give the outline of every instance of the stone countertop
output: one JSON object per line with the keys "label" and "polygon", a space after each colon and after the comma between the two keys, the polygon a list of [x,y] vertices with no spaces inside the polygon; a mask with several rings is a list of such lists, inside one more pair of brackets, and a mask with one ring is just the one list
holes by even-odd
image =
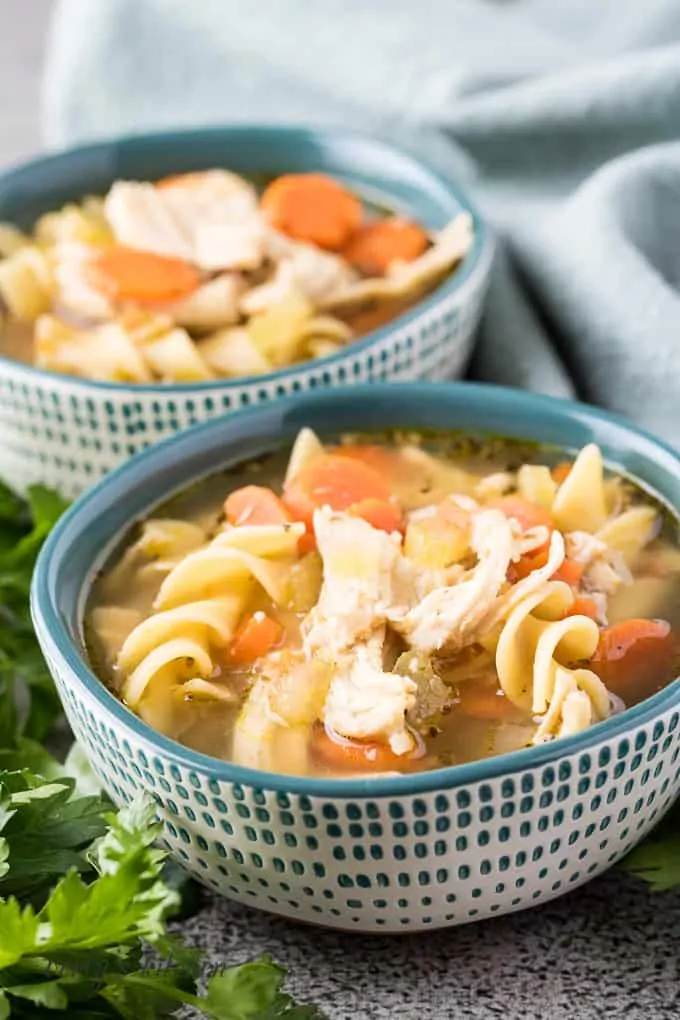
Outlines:
{"label": "stone countertop", "polygon": [[289,968],[289,988],[296,996],[315,1000],[333,1020],[494,1020],[676,1020],[680,1013],[680,892],[652,895],[642,883],[615,871],[574,892],[540,907],[488,921],[428,934],[385,937],[349,935],[305,927],[206,895],[204,910],[181,927],[184,937],[207,952],[212,962],[242,962],[264,951]]}
{"label": "stone countertop", "polygon": [[[504,1018],[508,1020],[667,1020],[680,1016],[680,893],[651,894],[638,882],[614,871],[570,895],[533,910],[443,932],[387,938],[346,935],[298,926],[206,895],[203,911],[181,927],[184,936],[208,952],[212,967],[224,962],[240,962],[266,951],[290,969],[290,988],[297,996],[315,1000],[333,1020],[449,1020]],[[0,167],[39,149],[38,97],[45,29],[51,0],[0,0]]]}

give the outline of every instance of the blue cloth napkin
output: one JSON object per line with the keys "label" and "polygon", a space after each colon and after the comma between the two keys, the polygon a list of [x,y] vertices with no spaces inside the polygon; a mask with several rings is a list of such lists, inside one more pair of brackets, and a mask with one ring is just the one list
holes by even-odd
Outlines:
{"label": "blue cloth napkin", "polygon": [[47,143],[56,146],[122,133],[162,127],[257,120],[352,125],[391,137],[465,180],[504,240],[471,372],[475,377],[563,396],[576,395],[629,416],[680,445],[680,144],[673,144],[680,132],[680,4],[674,0],[418,0],[168,0],[62,0],[56,8],[44,89],[44,121]]}

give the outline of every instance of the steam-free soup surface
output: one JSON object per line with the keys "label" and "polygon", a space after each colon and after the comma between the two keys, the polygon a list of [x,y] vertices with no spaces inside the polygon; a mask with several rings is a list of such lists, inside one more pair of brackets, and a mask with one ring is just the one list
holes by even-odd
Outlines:
{"label": "steam-free soup surface", "polygon": [[126,550],[95,585],[88,618],[91,658],[102,680],[149,724],[198,751],[269,771],[320,776],[387,774],[428,769],[488,757],[579,732],[661,690],[678,672],[677,630],[680,625],[680,561],[675,524],[652,498],[621,477],[604,472],[598,447],[588,446],[575,457],[507,442],[400,434],[343,438],[336,448],[304,429],[291,454],[277,453],[213,478],[183,494],[132,533]]}

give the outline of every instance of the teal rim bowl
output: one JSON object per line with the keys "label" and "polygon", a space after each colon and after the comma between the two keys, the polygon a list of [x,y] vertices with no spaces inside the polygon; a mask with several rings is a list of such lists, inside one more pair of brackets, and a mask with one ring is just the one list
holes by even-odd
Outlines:
{"label": "teal rim bowl", "polygon": [[[463,187],[400,148],[362,133],[342,129],[253,124],[135,135],[86,145],[21,164],[0,174],[0,219],[28,231],[40,215],[91,195],[104,194],[115,179],[154,180],[169,175],[220,166],[244,174],[274,174],[315,170],[335,175],[368,197],[382,195],[388,204],[408,213],[430,229],[442,228],[456,213],[469,212],[474,220],[474,242],[464,261],[427,296],[390,323],[373,331],[337,353],[315,361],[331,365],[363,352],[391,334],[396,326],[405,326],[438,305],[445,298],[461,290],[482,267],[487,273],[494,253],[491,232]],[[73,387],[86,390],[166,394],[238,389],[246,378],[265,383],[298,375],[306,363],[259,376],[196,383],[168,384],[125,384],[65,377]],[[0,365],[25,378],[54,379],[56,374],[0,356]]]}
{"label": "teal rim bowl", "polygon": [[680,703],[680,683],[677,679],[663,690],[638,705],[575,736],[483,760],[394,778],[333,780],[282,775],[256,771],[198,753],[154,731],[117,700],[96,677],[88,663],[83,634],[84,610],[93,580],[131,527],[176,493],[196,481],[249,458],[292,442],[297,431],[305,424],[323,433],[394,428],[467,432],[528,439],[573,450],[591,441],[600,444],[608,466],[624,472],[658,495],[676,517],[680,509],[680,456],[667,445],[618,417],[583,405],[494,386],[461,383],[367,385],[293,398],[198,425],[138,455],[97,484],[69,509],[47,540],[38,560],[31,592],[32,615],[40,644],[54,674],[66,678],[75,696],[86,695],[107,725],[145,740],[160,755],[200,774],[233,783],[302,795],[341,798],[409,795],[454,788],[545,764],[582,751],[643,724]]}

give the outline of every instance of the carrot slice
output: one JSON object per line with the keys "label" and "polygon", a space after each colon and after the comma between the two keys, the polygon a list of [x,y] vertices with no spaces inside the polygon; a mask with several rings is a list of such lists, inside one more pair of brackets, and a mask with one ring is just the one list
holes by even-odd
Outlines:
{"label": "carrot slice", "polygon": [[400,452],[387,446],[382,446],[374,444],[358,444],[345,444],[330,448],[329,452],[335,454],[352,459],[357,460],[378,471],[385,476],[391,476],[398,468],[402,461]]}
{"label": "carrot slice", "polygon": [[584,571],[584,565],[579,563],[572,559],[565,558],[562,564],[553,574],[551,579],[564,582],[575,588],[579,584]]}
{"label": "carrot slice", "polygon": [[283,636],[284,630],[280,623],[268,616],[263,612],[259,611],[245,618],[238,627],[229,649],[229,658],[233,664],[242,665],[249,665],[265,654],[278,644]]}
{"label": "carrot slice", "polygon": [[228,522],[233,525],[267,525],[289,523],[292,519],[290,514],[278,496],[269,488],[253,485],[249,485],[233,491],[224,502],[224,510]]}
{"label": "carrot slice", "polygon": [[323,724],[316,724],[312,734],[312,750],[315,756],[332,767],[354,771],[405,771],[416,757],[420,757],[420,753],[401,755],[396,755],[387,744],[371,741],[357,741],[349,740],[338,735],[331,735]]}
{"label": "carrot slice", "polygon": [[394,501],[366,498],[350,506],[349,513],[366,521],[375,529],[384,531],[389,533],[402,531],[404,526],[403,515],[399,506]]}
{"label": "carrot slice", "polygon": [[585,597],[576,598],[569,610],[567,611],[566,616],[574,616],[578,615],[585,616],[597,621],[598,617],[597,606],[593,600]]}
{"label": "carrot slice", "polygon": [[384,275],[393,261],[411,261],[422,255],[429,245],[428,235],[418,224],[401,217],[394,216],[363,225],[350,239],[341,254],[365,276],[373,277]]}
{"label": "carrot slice", "polygon": [[303,521],[311,530],[315,510],[326,504],[335,510],[346,510],[353,505],[366,499],[389,500],[389,487],[377,471],[363,463],[337,454],[323,454],[310,462],[284,487],[283,502],[296,520]]}
{"label": "carrot slice", "polygon": [[261,199],[261,209],[268,217],[273,226],[290,237],[315,244],[322,248],[337,251],[344,245],[360,225],[363,213],[362,206],[358,198],[336,181],[321,173],[283,175],[273,181],[266,189]]}
{"label": "carrot slice", "polygon": [[613,625],[602,631],[598,648],[591,662],[591,667],[600,677],[608,688],[621,697],[626,703],[644,699],[675,676],[680,665],[678,640],[669,623],[663,620],[631,619]]}
{"label": "carrot slice", "polygon": [[116,245],[105,248],[87,264],[85,272],[87,280],[91,286],[112,300],[137,302],[143,304],[160,304],[171,303],[187,297],[197,289],[201,282],[199,273],[192,265],[181,259],[167,257],[122,246]]}
{"label": "carrot slice", "polygon": [[515,707],[499,689],[490,687],[476,687],[464,685],[459,689],[459,702],[456,709],[465,715],[473,718],[491,721],[504,721],[516,711]]}
{"label": "carrot slice", "polygon": [[562,484],[570,474],[573,465],[569,462],[564,461],[559,463],[553,468],[551,473],[554,481],[558,484]]}
{"label": "carrot slice", "polygon": [[548,510],[519,496],[509,495],[497,499],[486,505],[490,507],[499,509],[509,518],[513,518],[518,521],[523,531],[542,525],[552,531],[554,527],[551,516]]}

